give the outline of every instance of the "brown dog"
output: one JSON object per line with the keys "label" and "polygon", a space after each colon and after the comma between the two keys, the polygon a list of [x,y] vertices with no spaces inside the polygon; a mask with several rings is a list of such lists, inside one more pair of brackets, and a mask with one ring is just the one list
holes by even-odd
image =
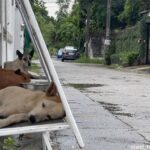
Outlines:
{"label": "brown dog", "polygon": [[32,123],[40,122],[46,120],[64,118],[65,114],[64,108],[57,93],[56,87],[54,83],[52,83],[46,93],[45,93],[41,91],[32,91],[18,87],[8,87],[2,90],[0,90],[0,117],[5,119],[0,119],[0,128],[16,123],[18,123],[24,121],[28,121],[28,120]]}
{"label": "brown dog", "polygon": [[19,86],[20,84],[30,82],[30,76],[27,75],[21,72],[19,69],[15,71],[12,70],[0,69],[0,89],[2,89],[9,86]]}

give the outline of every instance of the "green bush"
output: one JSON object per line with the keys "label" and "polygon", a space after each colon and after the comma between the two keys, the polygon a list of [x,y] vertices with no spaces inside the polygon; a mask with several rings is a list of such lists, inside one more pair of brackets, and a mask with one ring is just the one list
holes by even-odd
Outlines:
{"label": "green bush", "polygon": [[91,59],[83,55],[81,55],[79,59],[75,60],[76,63],[83,63],[96,64],[103,64],[104,62],[103,58],[95,58]]}
{"label": "green bush", "polygon": [[128,52],[124,53],[126,52],[122,53],[116,54],[111,55],[111,60],[112,64],[118,64],[124,66],[130,66],[134,65],[138,63],[139,56],[139,52],[131,51],[132,52]]}
{"label": "green bush", "polygon": [[110,58],[111,64],[117,64],[121,65],[121,58],[120,54],[113,54],[113,56],[112,54]]}
{"label": "green bush", "polygon": [[11,137],[7,137],[9,138],[4,139],[3,150],[17,150],[16,144],[14,139]]}
{"label": "green bush", "polygon": [[114,33],[112,37],[112,42],[111,46],[107,50],[105,54],[105,61],[107,65],[113,64],[117,64],[125,66],[129,66],[137,64],[141,64],[144,62],[145,56],[145,41],[146,37],[144,33],[146,33],[145,28],[146,30],[145,23],[145,19],[142,19],[141,21],[137,23],[134,27],[126,28],[125,30],[121,30]]}
{"label": "green bush", "polygon": [[128,62],[128,65],[131,66],[137,64],[138,64],[139,54],[138,52],[133,52],[129,53],[127,57],[129,58],[127,58]]}

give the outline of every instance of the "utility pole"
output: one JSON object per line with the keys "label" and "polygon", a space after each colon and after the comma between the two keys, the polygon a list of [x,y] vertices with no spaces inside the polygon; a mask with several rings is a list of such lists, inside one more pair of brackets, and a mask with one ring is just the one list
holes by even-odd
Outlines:
{"label": "utility pole", "polygon": [[111,40],[110,39],[110,31],[111,17],[111,4],[112,0],[107,0],[107,10],[106,23],[106,36],[105,41],[104,45],[105,43],[104,56],[106,51],[106,50],[110,45]]}
{"label": "utility pole", "polygon": [[90,36],[89,34],[90,20],[91,10],[90,5],[88,5],[87,12],[86,25],[86,26],[85,41],[86,39],[85,43],[86,41],[85,48],[85,53],[86,57],[89,57],[89,47],[88,46],[89,42],[90,38],[89,40]]}

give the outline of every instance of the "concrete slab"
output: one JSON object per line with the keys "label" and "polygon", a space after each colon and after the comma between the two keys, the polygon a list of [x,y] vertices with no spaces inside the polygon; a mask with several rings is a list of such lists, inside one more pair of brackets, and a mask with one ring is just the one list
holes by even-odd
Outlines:
{"label": "concrete slab", "polygon": [[[133,145],[148,145],[149,143],[140,135],[133,129],[128,125],[123,122],[111,114],[107,111],[100,105],[99,104],[92,101],[77,90],[69,87],[67,89],[65,86],[65,92],[67,96],[69,103],[71,107],[77,123],[81,132],[84,141],[86,146],[85,147],[86,150],[92,150],[90,149],[99,150],[101,149],[106,150],[123,150],[132,149]],[[61,149],[62,150],[80,149],[77,144],[71,132],[61,131],[62,132],[57,132],[56,137],[57,139],[57,143]]]}

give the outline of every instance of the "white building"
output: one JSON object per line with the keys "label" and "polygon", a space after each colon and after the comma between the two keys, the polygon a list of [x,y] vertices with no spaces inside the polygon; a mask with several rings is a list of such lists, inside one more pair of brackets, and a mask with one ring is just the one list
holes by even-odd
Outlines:
{"label": "white building", "polygon": [[6,61],[11,61],[15,59],[16,57],[16,51],[17,49],[23,51],[24,39],[23,28],[24,26],[22,18],[19,11],[17,7],[16,8],[15,0],[0,0],[0,66],[3,66],[3,63]]}

